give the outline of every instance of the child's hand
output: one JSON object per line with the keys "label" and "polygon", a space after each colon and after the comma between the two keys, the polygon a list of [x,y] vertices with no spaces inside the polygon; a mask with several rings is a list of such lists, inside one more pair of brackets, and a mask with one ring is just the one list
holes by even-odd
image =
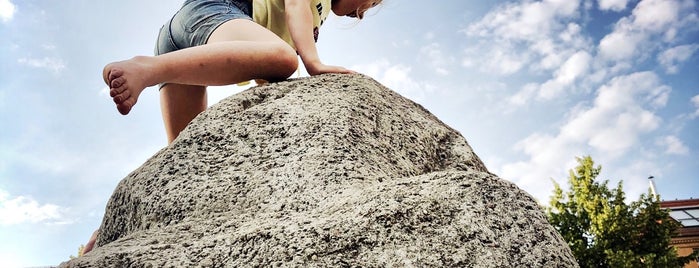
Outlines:
{"label": "child's hand", "polygon": [[310,75],[315,75],[327,73],[355,73],[355,72],[342,67],[322,64],[319,58],[312,29],[313,29],[313,19],[310,7],[311,0],[284,0],[285,11],[288,28],[298,53],[302,60],[306,69]]}
{"label": "child's hand", "polygon": [[314,66],[307,66],[307,70],[310,75],[317,75],[327,73],[339,73],[350,74],[354,74],[357,72],[344,68],[345,67],[327,65],[320,63],[316,64],[312,65]]}

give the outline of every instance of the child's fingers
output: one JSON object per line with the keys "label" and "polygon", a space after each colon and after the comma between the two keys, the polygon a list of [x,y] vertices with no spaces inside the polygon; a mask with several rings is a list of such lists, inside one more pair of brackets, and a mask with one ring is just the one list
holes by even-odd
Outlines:
{"label": "child's fingers", "polygon": [[335,73],[352,74],[357,73],[353,71],[343,67],[337,66],[332,66],[334,70],[331,72]]}

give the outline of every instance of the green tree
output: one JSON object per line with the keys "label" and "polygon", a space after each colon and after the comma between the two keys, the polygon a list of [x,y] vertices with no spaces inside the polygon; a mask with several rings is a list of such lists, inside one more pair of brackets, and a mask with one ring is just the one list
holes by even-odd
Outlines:
{"label": "green tree", "polygon": [[678,257],[675,249],[669,245],[671,237],[681,225],[670,218],[668,211],[660,207],[659,198],[650,193],[642,194],[638,200],[627,205],[621,182],[614,188],[610,189],[607,180],[600,182],[596,180],[601,171],[601,166],[595,166],[591,157],[577,158],[579,165],[569,172],[569,190],[564,192],[556,182],[547,212],[550,223],[556,228],[569,245],[581,267],[681,267],[697,256],[698,252],[686,257]]}

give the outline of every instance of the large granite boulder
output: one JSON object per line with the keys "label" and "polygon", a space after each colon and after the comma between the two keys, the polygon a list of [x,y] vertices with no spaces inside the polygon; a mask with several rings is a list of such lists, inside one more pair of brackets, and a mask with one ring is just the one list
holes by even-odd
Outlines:
{"label": "large granite boulder", "polygon": [[393,267],[397,266],[528,267],[578,267],[571,252],[532,197],[514,185],[489,172],[461,135],[420,106],[363,75],[323,75],[254,87],[220,102],[197,117],[178,138],[121,181],[108,203],[95,249],[82,257],[63,263],[62,267],[141,267],[348,266]]}

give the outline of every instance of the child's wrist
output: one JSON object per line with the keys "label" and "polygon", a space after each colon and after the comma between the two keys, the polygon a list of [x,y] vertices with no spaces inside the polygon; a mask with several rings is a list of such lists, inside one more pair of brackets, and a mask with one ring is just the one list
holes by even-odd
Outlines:
{"label": "child's wrist", "polygon": [[317,68],[323,65],[319,59],[310,60],[306,60],[302,59],[304,65],[308,72],[314,71],[320,68]]}

